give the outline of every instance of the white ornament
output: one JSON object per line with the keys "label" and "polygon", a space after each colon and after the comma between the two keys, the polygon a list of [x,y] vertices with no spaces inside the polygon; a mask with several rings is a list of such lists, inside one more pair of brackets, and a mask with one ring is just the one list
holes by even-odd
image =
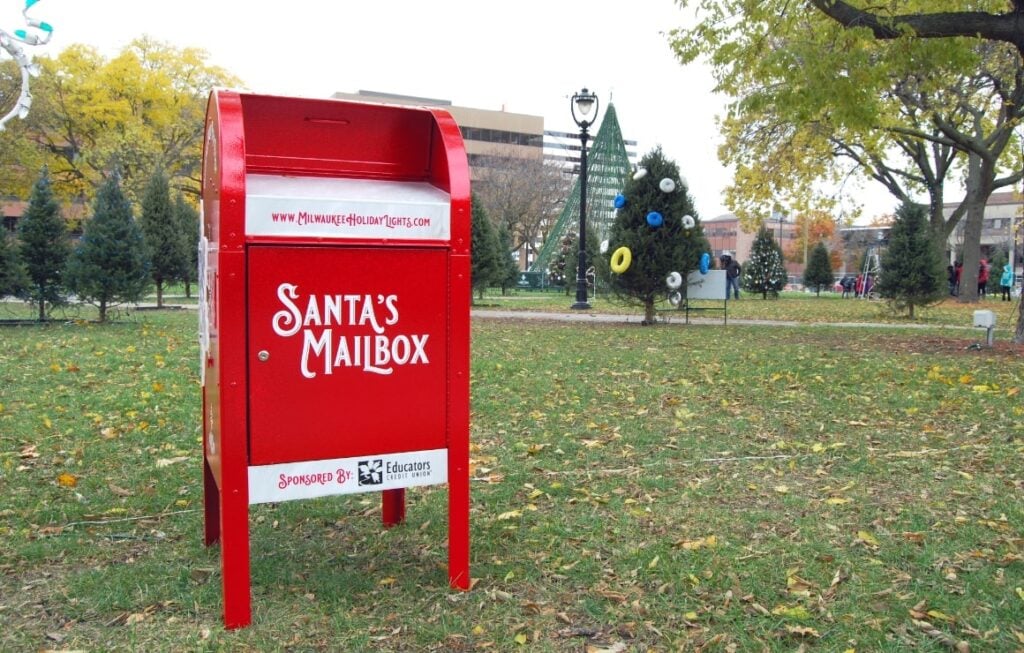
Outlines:
{"label": "white ornament", "polygon": [[672,179],[668,178],[664,178],[660,181],[659,186],[660,190],[665,193],[672,193],[676,188],[676,184]]}
{"label": "white ornament", "polygon": [[639,167],[636,171],[633,176],[633,180],[639,180],[643,178],[648,174],[646,168]]}
{"label": "white ornament", "polygon": [[603,240],[600,244],[599,250],[601,254],[603,254],[607,253],[609,246],[609,241],[607,240]]}
{"label": "white ornament", "polygon": [[695,220],[692,216],[688,215],[684,215],[682,219],[682,223],[684,228],[688,230],[693,228],[695,225]]}
{"label": "white ornament", "polygon": [[674,291],[679,289],[682,284],[682,277],[679,272],[673,271],[667,276],[666,280],[666,284],[669,289]]}

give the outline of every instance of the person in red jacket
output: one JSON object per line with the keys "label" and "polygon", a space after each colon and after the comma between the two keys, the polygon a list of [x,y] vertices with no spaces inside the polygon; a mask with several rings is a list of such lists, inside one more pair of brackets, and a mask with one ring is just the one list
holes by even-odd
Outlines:
{"label": "person in red jacket", "polygon": [[989,277],[989,266],[986,259],[981,259],[979,268],[978,281],[978,297],[983,299],[986,295],[987,284]]}

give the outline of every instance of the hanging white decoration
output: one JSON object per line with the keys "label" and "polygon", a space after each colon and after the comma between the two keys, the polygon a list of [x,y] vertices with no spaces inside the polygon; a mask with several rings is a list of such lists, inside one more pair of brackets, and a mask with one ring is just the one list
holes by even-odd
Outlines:
{"label": "hanging white decoration", "polygon": [[0,118],[0,130],[4,129],[6,123],[14,117],[25,119],[28,115],[31,105],[32,99],[30,91],[30,78],[39,75],[39,66],[30,61],[18,42],[31,46],[40,45],[48,43],[52,35],[53,29],[48,23],[27,17],[27,13],[39,0],[26,0],[25,6],[22,12],[28,27],[33,28],[39,32],[30,32],[24,29],[17,29],[10,33],[0,28],[0,45],[18,64],[21,74],[21,90],[17,100],[6,114]]}

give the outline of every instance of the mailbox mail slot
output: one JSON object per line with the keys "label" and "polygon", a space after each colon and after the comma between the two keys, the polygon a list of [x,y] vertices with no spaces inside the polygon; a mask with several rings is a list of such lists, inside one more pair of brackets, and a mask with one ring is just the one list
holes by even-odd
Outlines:
{"label": "mailbox mail slot", "polygon": [[468,165],[458,127],[444,110],[254,95],[215,90],[208,105],[203,166],[203,226],[200,259],[205,515],[205,544],[221,543],[225,625],[240,628],[251,621],[248,513],[251,504],[380,490],[383,522],[390,526],[405,520],[405,488],[447,482],[449,501],[449,585],[469,589],[469,480],[468,476],[470,245]]}

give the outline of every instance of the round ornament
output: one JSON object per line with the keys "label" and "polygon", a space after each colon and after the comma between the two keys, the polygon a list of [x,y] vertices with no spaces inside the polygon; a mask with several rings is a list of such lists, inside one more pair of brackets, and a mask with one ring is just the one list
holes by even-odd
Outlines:
{"label": "round ornament", "polygon": [[646,220],[649,226],[653,228],[657,228],[662,226],[664,219],[661,213],[652,211],[646,215]]}
{"label": "round ornament", "polygon": [[659,186],[660,190],[665,193],[672,193],[676,188],[676,183],[670,178],[664,178],[660,181]]}
{"label": "round ornament", "polygon": [[610,267],[613,273],[621,274],[628,270],[631,263],[631,251],[628,247],[622,246],[617,249],[612,255],[610,262]]}
{"label": "round ornament", "polygon": [[681,287],[682,283],[682,277],[679,272],[673,271],[668,275],[666,279],[666,283],[667,287],[671,290],[677,290]]}

